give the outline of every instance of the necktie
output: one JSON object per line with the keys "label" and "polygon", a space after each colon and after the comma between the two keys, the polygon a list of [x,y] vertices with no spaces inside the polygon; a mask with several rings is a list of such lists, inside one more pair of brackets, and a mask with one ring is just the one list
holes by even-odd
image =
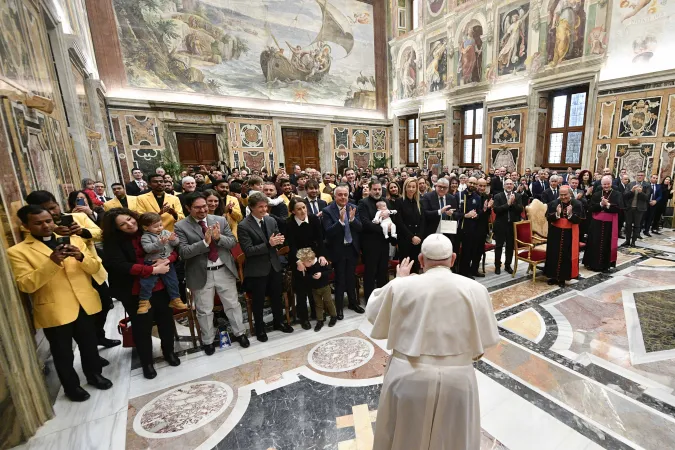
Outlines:
{"label": "necktie", "polygon": [[349,221],[349,211],[348,206],[346,206],[345,215],[345,227],[344,231],[345,241],[348,245],[352,243],[352,238]]}
{"label": "necktie", "polygon": [[654,200],[655,192],[655,186],[653,183],[652,186],[651,200]]}
{"label": "necktie", "polygon": [[316,200],[315,200],[311,202],[312,212],[314,215],[318,214],[318,208]]}
{"label": "necktie", "polygon": [[262,218],[259,222],[259,224],[263,233],[265,237],[266,241],[269,241],[269,237],[267,229],[263,219]]}
{"label": "necktie", "polygon": [[554,189],[553,192],[554,198],[557,198],[557,189]]}
{"label": "necktie", "polygon": [[99,199],[101,202],[105,203],[106,201],[106,200],[104,196],[100,196]]}
{"label": "necktie", "polygon": [[[219,256],[218,257],[218,252],[215,240],[212,239],[210,245],[209,243],[209,248],[208,257],[209,261],[214,262],[218,260]],[[208,228],[205,220],[203,221],[199,221],[199,223],[202,229],[205,235]]]}

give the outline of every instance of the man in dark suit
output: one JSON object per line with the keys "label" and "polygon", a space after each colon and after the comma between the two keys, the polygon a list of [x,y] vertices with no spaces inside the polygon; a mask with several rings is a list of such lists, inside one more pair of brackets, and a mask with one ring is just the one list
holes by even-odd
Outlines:
{"label": "man in dark suit", "polygon": [[111,197],[107,197],[105,194],[105,184],[101,181],[96,181],[94,185],[94,192],[97,198],[100,202],[104,203],[112,199]]}
{"label": "man in dark suit", "polygon": [[637,173],[636,180],[628,185],[623,195],[625,210],[626,241],[621,246],[635,246],[637,239],[641,239],[640,232],[643,215],[644,215],[648,208],[649,201],[651,197],[651,188],[650,184],[644,181],[645,174],[643,170]]}
{"label": "man in dark suit", "polygon": [[[274,205],[269,207],[269,216],[275,220],[280,233],[284,234],[286,226],[286,222],[289,216],[288,208],[285,202],[281,201]],[[270,181],[263,184],[262,191],[270,200],[276,199],[276,185]]]}
{"label": "man in dark suit", "polygon": [[505,262],[504,263],[506,272],[512,274],[511,262],[513,258],[514,244],[514,232],[513,223],[521,220],[521,214],[523,210],[522,198],[521,195],[513,190],[514,186],[512,180],[506,180],[504,184],[504,192],[497,194],[494,198],[494,203],[493,208],[496,215],[493,228],[496,242],[495,255],[495,274],[500,274],[502,247],[506,246]]}
{"label": "man in dark suit", "polygon": [[[644,226],[643,224],[644,235],[648,237],[653,237],[650,233],[650,229],[659,228],[657,223],[655,228],[652,223],[657,205],[657,203],[661,200],[662,192],[660,184],[658,182],[658,175],[652,174],[650,180],[650,196],[647,210],[644,217]],[[655,230],[658,232],[658,229]]]}
{"label": "man in dark suit", "polygon": [[302,172],[301,167],[298,165],[294,165],[292,170],[293,170],[289,178],[290,182],[295,186],[297,186],[298,185],[297,181]]}
{"label": "man in dark suit", "polygon": [[382,197],[382,185],[379,180],[369,181],[369,196],[362,199],[357,206],[362,225],[362,256],[365,267],[364,278],[364,295],[366,302],[375,288],[383,287],[388,281],[389,248],[389,244],[396,245],[395,237],[385,238],[380,224],[373,222],[377,212],[377,203],[384,200],[389,210],[394,209],[392,205]]}
{"label": "man in dark suit", "polygon": [[147,183],[143,178],[143,172],[138,168],[132,169],[132,174],[133,180],[126,184],[125,189],[128,195],[137,196],[144,193],[149,192]]}
{"label": "man in dark suit", "polygon": [[487,183],[486,179],[480,178],[477,182],[477,194],[479,195],[480,199],[479,215],[477,221],[477,243],[474,250],[474,254],[472,262],[472,269],[476,270],[471,274],[475,277],[485,277],[485,273],[477,271],[485,250],[485,246],[486,240],[489,233],[489,225],[490,217],[492,213],[493,201],[487,193],[486,194]]}
{"label": "man in dark suit", "polygon": [[533,179],[530,186],[530,190],[532,194],[533,198],[542,201],[542,196],[545,190],[549,188],[549,184],[546,180],[544,171],[540,170],[537,174],[535,179]]}
{"label": "man in dark suit", "polygon": [[362,224],[356,206],[349,202],[349,186],[341,184],[334,189],[335,201],[323,209],[321,217],[326,239],[326,249],[335,271],[335,302],[338,320],[343,320],[343,304],[345,290],[347,294],[349,308],[360,314],[365,311],[359,304],[356,289],[356,278],[355,271],[360,251],[360,234],[362,230]]}
{"label": "man in dark suit", "polygon": [[560,180],[558,175],[552,175],[549,180],[549,186],[542,194],[540,199],[543,203],[548,204],[555,200],[559,199],[559,187],[558,185]]}
{"label": "man in dark suit", "polygon": [[[628,175],[624,173],[624,174],[614,180],[613,189],[619,192],[623,196],[630,183],[630,179]],[[619,239],[625,239],[623,228],[624,228],[625,218],[625,210],[621,208],[618,215],[618,219]]]}
{"label": "man in dark suit", "polygon": [[[450,220],[454,212],[458,207],[458,201],[457,197],[449,194],[449,181],[445,178],[439,178],[435,186],[435,190],[424,195],[421,201],[421,205],[424,216],[425,222],[423,233],[424,238],[432,234],[437,232],[441,220]],[[457,248],[455,245],[456,240],[454,235],[447,235],[453,242],[453,248]]]}
{"label": "man in dark suit", "polygon": [[306,199],[308,204],[308,213],[312,215],[316,215],[320,216],[323,209],[327,207],[328,203],[324,200],[320,198],[319,187],[319,183],[315,180],[309,180],[306,185],[306,191],[307,195]]}
{"label": "man in dark suit", "polygon": [[356,205],[362,198],[363,191],[361,187],[356,180],[356,174],[354,170],[349,168],[345,170],[344,174],[347,179],[347,183],[349,191],[349,201]]}
{"label": "man in dark suit", "polygon": [[507,169],[505,167],[501,167],[496,170],[495,174],[492,178],[490,192],[493,197],[504,190],[503,184],[506,178],[506,173]]}
{"label": "man in dark suit", "polygon": [[251,293],[253,301],[253,312],[257,339],[263,343],[268,340],[263,319],[263,308],[266,295],[270,297],[273,315],[273,329],[288,333],[293,332],[293,328],[283,321],[282,300],[282,267],[276,248],[284,243],[284,236],[280,234],[276,221],[267,214],[268,199],[263,193],[255,192],[248,197],[248,206],[251,213],[238,225],[238,237],[241,248],[246,258],[244,269],[245,282],[247,290]]}
{"label": "man in dark suit", "polygon": [[483,213],[481,197],[476,191],[477,187],[477,181],[475,177],[470,177],[467,182],[467,189],[458,193],[459,205],[458,209],[454,212],[454,217],[458,222],[460,247],[459,256],[458,273],[468,278],[473,279],[478,270],[478,265],[472,265],[477,246],[483,247],[484,241],[480,241],[480,234],[479,217]]}

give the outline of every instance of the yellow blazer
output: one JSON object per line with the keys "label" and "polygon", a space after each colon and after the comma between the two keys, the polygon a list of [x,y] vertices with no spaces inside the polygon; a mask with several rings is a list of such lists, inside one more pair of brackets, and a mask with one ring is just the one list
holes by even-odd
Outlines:
{"label": "yellow blazer", "polygon": [[7,250],[16,283],[19,290],[32,295],[34,323],[35,328],[50,328],[74,322],[78,317],[80,306],[90,315],[100,312],[102,308],[99,296],[91,282],[91,276],[100,270],[101,264],[89,251],[84,241],[77,236],[71,236],[71,245],[77,246],[85,256],[81,263],[73,258],[66,258],[59,266],[50,259],[52,249],[29,234],[23,241]]}
{"label": "yellow blazer", "polygon": [[[177,213],[177,220],[169,213],[161,214],[163,227],[170,232],[174,232],[174,223],[185,218],[180,201],[176,196],[166,193],[164,195],[164,203],[172,206]],[[160,213],[160,209],[157,203],[152,192],[148,192],[148,193],[137,196],[137,213],[142,214],[148,212]]]}
{"label": "yellow blazer", "polygon": [[243,216],[238,199],[236,197],[228,195],[225,200],[225,205],[230,203],[234,203],[234,205],[231,212],[224,215],[235,237],[238,238],[237,233],[238,224],[243,218]]}
{"label": "yellow blazer", "polygon": [[[322,194],[326,186],[324,182],[320,182],[322,183],[319,183],[319,190]],[[333,191],[336,187],[336,185],[332,184],[334,183],[329,183],[329,186]]]}
{"label": "yellow blazer", "polygon": [[329,194],[324,193],[320,193],[320,198],[325,201],[326,201],[327,204],[329,204],[333,202],[333,197]]}
{"label": "yellow blazer", "polygon": [[[123,206],[116,197],[104,203],[103,207],[106,212],[114,208],[122,208]],[[128,208],[133,211],[137,211],[137,197],[135,196],[127,195],[126,198],[127,198]]]}

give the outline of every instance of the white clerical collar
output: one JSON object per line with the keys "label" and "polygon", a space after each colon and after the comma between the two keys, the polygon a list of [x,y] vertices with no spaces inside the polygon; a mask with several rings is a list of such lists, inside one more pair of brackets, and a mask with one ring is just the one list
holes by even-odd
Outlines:
{"label": "white clerical collar", "polygon": [[42,241],[47,242],[52,240],[52,236],[50,235],[51,236],[41,237]]}
{"label": "white clerical collar", "polygon": [[303,223],[307,223],[308,225],[308,218],[307,216],[304,220],[300,220],[296,217],[295,216],[295,220],[297,224],[297,225],[301,225]]}

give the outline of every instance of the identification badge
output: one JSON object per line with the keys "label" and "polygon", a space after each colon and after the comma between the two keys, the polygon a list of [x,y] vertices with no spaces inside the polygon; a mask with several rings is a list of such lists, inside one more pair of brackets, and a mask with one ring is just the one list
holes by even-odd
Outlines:
{"label": "identification badge", "polygon": [[443,234],[457,234],[457,227],[458,229],[457,223],[459,222],[452,220],[441,220],[439,226],[439,232]]}

